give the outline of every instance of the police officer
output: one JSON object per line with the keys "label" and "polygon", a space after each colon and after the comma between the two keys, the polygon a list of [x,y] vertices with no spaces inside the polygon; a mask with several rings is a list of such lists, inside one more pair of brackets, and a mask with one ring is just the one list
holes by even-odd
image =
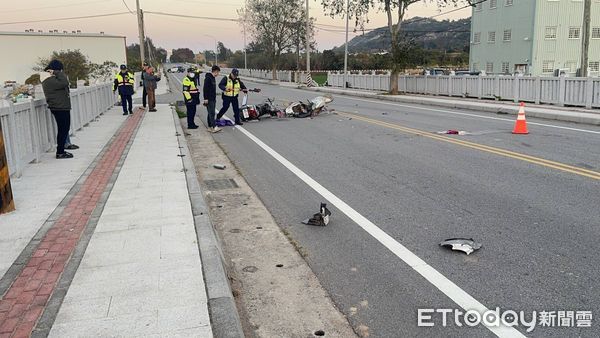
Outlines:
{"label": "police officer", "polygon": [[197,106],[200,102],[199,97],[199,91],[197,86],[196,75],[196,71],[192,68],[188,68],[187,72],[188,72],[187,76],[183,79],[182,83],[183,87],[183,93],[186,106],[187,113],[187,117],[188,129],[196,129],[200,127],[195,124],[194,120],[196,113]]}
{"label": "police officer", "polygon": [[234,68],[229,75],[221,80],[219,84],[219,88],[223,91],[222,97],[223,105],[217,116],[218,121],[226,113],[230,105],[233,106],[235,121],[235,125],[244,125],[240,119],[240,111],[238,98],[240,90],[247,94],[247,88],[241,81],[238,76],[239,76],[239,69]]}
{"label": "police officer", "polygon": [[116,76],[114,82],[113,91],[119,90],[119,94],[121,98],[122,105],[123,111],[123,115],[133,114],[132,105],[132,97],[134,93],[134,85],[135,81],[134,74],[128,70],[126,65],[120,65],[120,72]]}

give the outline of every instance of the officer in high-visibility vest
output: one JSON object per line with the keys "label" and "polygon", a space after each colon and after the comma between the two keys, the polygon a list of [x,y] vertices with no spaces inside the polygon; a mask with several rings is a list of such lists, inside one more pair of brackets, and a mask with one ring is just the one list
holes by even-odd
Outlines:
{"label": "officer in high-visibility vest", "polygon": [[126,65],[120,65],[120,72],[116,76],[114,82],[113,91],[119,90],[119,94],[121,98],[122,105],[123,111],[123,115],[133,114],[132,105],[133,107],[132,98],[134,92],[134,88],[135,78],[133,73],[129,71]]}
{"label": "officer in high-visibility vest", "polygon": [[192,68],[188,68],[187,72],[188,72],[187,76],[183,79],[182,83],[183,87],[183,93],[185,101],[187,113],[187,117],[188,129],[196,129],[200,127],[194,123],[194,119],[196,114],[197,106],[200,102],[199,95],[199,90],[196,84],[196,71]]}
{"label": "officer in high-visibility vest", "polygon": [[222,79],[219,84],[219,88],[223,91],[222,95],[223,105],[217,116],[217,120],[220,120],[227,111],[231,105],[233,108],[235,120],[235,125],[243,125],[243,124],[240,118],[240,113],[238,97],[240,90],[247,94],[247,89],[246,87],[239,78],[239,73],[238,69],[234,68],[229,76]]}

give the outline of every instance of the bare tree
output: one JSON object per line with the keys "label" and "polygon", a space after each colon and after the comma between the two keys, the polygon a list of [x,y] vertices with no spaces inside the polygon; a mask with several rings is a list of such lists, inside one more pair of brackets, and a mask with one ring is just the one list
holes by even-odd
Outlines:
{"label": "bare tree", "polygon": [[306,14],[302,0],[248,0],[246,10],[246,18],[252,20],[252,24],[248,27],[256,45],[262,45],[271,64],[273,73],[273,79],[277,79],[276,72],[278,68],[281,55],[284,51],[289,50],[298,46],[298,41],[304,41],[298,38],[305,36],[305,22]]}
{"label": "bare tree", "polygon": [[333,17],[341,15],[346,15],[346,1],[349,1],[349,17],[355,19],[356,26],[362,27],[368,20],[368,13],[372,10],[383,12],[387,15],[387,24],[391,37],[391,43],[390,50],[392,58],[390,85],[390,94],[398,94],[398,77],[402,67],[403,62],[399,62],[399,58],[403,56],[403,50],[402,35],[402,24],[409,6],[415,3],[428,1],[435,2],[440,6],[451,4],[455,4],[463,0],[321,0],[324,9]]}

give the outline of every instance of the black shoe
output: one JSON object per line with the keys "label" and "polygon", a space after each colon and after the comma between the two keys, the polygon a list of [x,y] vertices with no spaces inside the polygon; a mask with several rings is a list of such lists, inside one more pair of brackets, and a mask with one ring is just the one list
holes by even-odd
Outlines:
{"label": "black shoe", "polygon": [[196,125],[193,126],[188,126],[188,129],[197,129],[200,127]]}
{"label": "black shoe", "polygon": [[157,110],[155,109],[150,109],[149,112],[157,112]]}
{"label": "black shoe", "polygon": [[129,114],[132,115],[133,115],[133,111],[129,111]]}
{"label": "black shoe", "polygon": [[68,152],[65,152],[61,154],[56,154],[56,159],[67,159],[75,157],[73,156],[74,155]]}
{"label": "black shoe", "polygon": [[128,112],[124,112],[123,115],[123,116],[127,116],[128,114]]}
{"label": "black shoe", "polygon": [[80,147],[74,144],[70,144],[66,146],[65,145],[65,149],[70,150],[76,150],[80,148]]}
{"label": "black shoe", "polygon": [[238,125],[241,126],[244,124],[240,121],[238,121],[234,123],[236,124],[234,125]]}

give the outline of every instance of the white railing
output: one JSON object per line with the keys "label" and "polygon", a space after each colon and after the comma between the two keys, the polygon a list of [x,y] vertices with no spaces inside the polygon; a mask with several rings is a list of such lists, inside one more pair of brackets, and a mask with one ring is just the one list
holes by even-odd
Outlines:
{"label": "white railing", "polygon": [[[56,144],[56,127],[53,117],[48,109],[44,98],[37,99],[14,104],[5,100],[0,100],[0,121],[2,128],[10,176],[20,177],[26,165],[30,163],[40,161],[42,153],[52,150]],[[114,105],[116,100],[112,90],[112,83],[105,83],[74,89],[70,91],[72,108],[71,113],[71,133],[80,130]]]}
{"label": "white railing", "polygon": [[[564,106],[576,106],[589,108],[600,108],[600,78],[596,77],[579,78],[559,77],[530,77],[508,76],[400,76],[398,86],[400,92],[406,93],[486,99],[532,102],[538,104],[542,103]],[[379,91],[389,91],[390,75],[356,74],[348,74],[348,81],[350,88]],[[333,87],[343,87],[343,74],[328,73],[327,84]]]}

